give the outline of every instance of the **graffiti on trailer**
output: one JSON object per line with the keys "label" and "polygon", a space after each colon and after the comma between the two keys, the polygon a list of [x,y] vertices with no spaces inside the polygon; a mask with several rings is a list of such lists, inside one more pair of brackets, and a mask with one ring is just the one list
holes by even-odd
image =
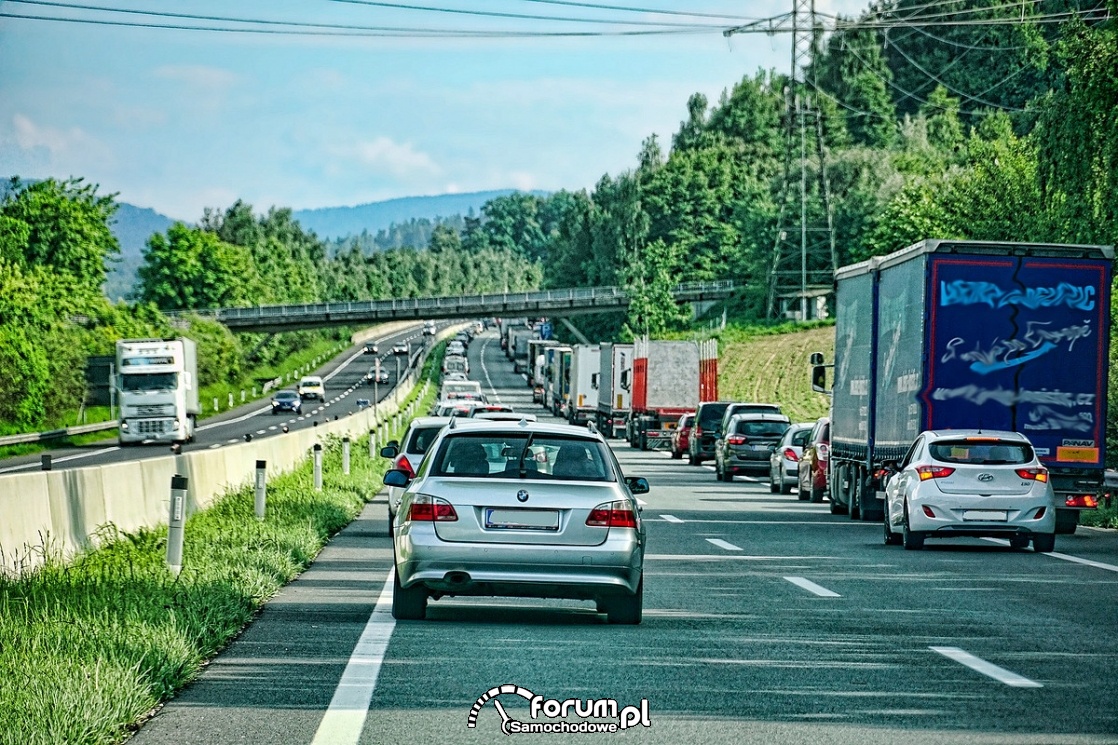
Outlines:
{"label": "graffiti on trailer", "polygon": [[1072,351],[1076,340],[1090,336],[1091,330],[1089,323],[1069,326],[1058,330],[1043,329],[1047,322],[1028,322],[1024,340],[1018,339],[997,340],[985,350],[977,342],[973,350],[959,351],[966,342],[962,337],[954,337],[946,344],[946,351],[941,357],[941,362],[945,363],[957,358],[970,363],[970,369],[979,374],[985,375],[995,371],[1022,365],[1058,348],[1059,343],[1068,341],[1068,351]]}
{"label": "graffiti on trailer", "polygon": [[1091,407],[1095,405],[1096,396],[1092,393],[1075,393],[1056,390],[1042,390],[1038,391],[1025,389],[1015,390],[1002,387],[988,389],[971,384],[955,388],[936,388],[931,395],[933,400],[941,401],[955,399],[963,399],[980,406],[990,402],[995,402],[1008,408],[1021,404],[1046,404],[1050,406],[1060,406],[1069,408],[1080,407]]}
{"label": "graffiti on trailer", "polygon": [[1092,431],[1094,424],[1094,418],[1092,412],[1080,412],[1077,416],[1060,413],[1046,406],[1039,406],[1028,413],[1029,422],[1024,425],[1025,430],[1066,430],[1084,432]]}
{"label": "graffiti on trailer", "polygon": [[954,280],[950,282],[941,282],[941,302],[942,306],[982,304],[995,308],[1011,306],[1021,306],[1031,309],[1064,306],[1079,310],[1090,311],[1095,308],[1096,287],[1090,286],[1078,286],[1063,282],[1054,287],[1041,287],[1006,290],[993,283],[981,281]]}

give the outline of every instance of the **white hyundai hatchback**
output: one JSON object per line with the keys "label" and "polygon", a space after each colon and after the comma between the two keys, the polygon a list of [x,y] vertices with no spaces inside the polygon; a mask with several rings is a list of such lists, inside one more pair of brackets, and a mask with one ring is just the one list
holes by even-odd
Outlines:
{"label": "white hyundai hatchback", "polygon": [[903,544],[907,550],[921,549],[926,538],[970,536],[1005,538],[1015,548],[1025,548],[1031,542],[1036,552],[1051,552],[1055,547],[1055,500],[1047,469],[1040,463],[1031,444],[1025,436],[1014,432],[970,430],[923,431],[917,438],[902,461],[886,465],[891,472],[886,484],[885,544]]}

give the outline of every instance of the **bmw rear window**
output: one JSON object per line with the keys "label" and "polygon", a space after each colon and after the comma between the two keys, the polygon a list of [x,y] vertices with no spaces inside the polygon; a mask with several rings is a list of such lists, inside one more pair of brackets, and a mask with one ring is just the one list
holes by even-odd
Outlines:
{"label": "bmw rear window", "polygon": [[615,481],[608,450],[603,444],[595,440],[571,438],[548,434],[486,433],[450,436],[444,439],[434,461],[431,475],[436,476],[506,479],[526,478],[589,481]]}
{"label": "bmw rear window", "polygon": [[940,440],[929,445],[929,454],[934,460],[947,463],[989,465],[1021,464],[1031,462],[1034,458],[1033,449],[1028,444],[1015,441],[981,440]]}

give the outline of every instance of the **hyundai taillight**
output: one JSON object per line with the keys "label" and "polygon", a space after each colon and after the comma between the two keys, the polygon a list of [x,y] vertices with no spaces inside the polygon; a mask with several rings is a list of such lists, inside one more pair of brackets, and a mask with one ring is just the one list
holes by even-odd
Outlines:
{"label": "hyundai taillight", "polygon": [[1097,499],[1094,495],[1084,494],[1082,495],[1068,495],[1065,500],[1065,505],[1068,507],[1090,509],[1098,507]]}
{"label": "hyundai taillight", "polygon": [[734,435],[727,438],[727,443],[731,445],[744,445],[747,441],[747,437],[739,435]]}
{"label": "hyundai taillight", "polygon": [[395,462],[394,467],[397,469],[404,471],[409,479],[415,479],[415,473],[406,455],[401,454]]}
{"label": "hyundai taillight", "polygon": [[444,499],[421,494],[416,496],[410,504],[407,519],[414,522],[457,521],[458,517],[452,505]]}
{"label": "hyundai taillight", "polygon": [[785,459],[795,462],[799,461],[799,456],[794,449],[790,448],[785,448],[782,454]]}
{"label": "hyundai taillight", "polygon": [[921,481],[924,481],[932,479],[945,478],[953,474],[956,469],[944,466],[927,466],[919,466],[916,470]]}
{"label": "hyundai taillight", "polygon": [[1046,483],[1048,480],[1048,473],[1046,469],[1042,468],[1022,468],[1015,471],[1020,478],[1027,480],[1034,480],[1041,483]]}
{"label": "hyundai taillight", "polygon": [[599,504],[591,510],[585,524],[592,527],[627,528],[637,528],[637,518],[631,504],[623,499],[610,502]]}

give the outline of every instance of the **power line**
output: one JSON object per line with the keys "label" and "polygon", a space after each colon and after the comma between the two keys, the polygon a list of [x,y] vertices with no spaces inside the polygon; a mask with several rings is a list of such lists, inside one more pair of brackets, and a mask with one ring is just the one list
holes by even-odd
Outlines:
{"label": "power line", "polygon": [[373,7],[459,15],[524,20],[634,26],[650,26],[660,28],[681,28],[716,31],[721,31],[724,27],[708,24],[681,24],[651,21],[630,21],[615,19],[597,19],[531,14],[524,14],[495,11],[474,10],[378,1],[374,0],[329,0],[333,2]]}
{"label": "power line", "polygon": [[665,10],[624,6],[616,6],[585,2],[575,2],[571,0],[520,0],[526,2],[569,7],[575,7],[600,10],[633,12],[649,14],[706,18],[737,21],[736,22],[759,20],[761,19],[755,18],[731,15],[687,11]]}

